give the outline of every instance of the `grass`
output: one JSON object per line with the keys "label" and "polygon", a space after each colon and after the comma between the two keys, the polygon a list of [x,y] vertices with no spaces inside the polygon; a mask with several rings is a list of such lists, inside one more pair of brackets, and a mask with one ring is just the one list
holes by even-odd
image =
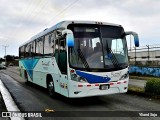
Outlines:
{"label": "grass", "polygon": [[145,92],[145,88],[141,88],[133,86],[129,86],[128,91],[127,93],[130,94],[141,96],[149,98],[158,99],[160,99],[160,95],[155,95],[148,93]]}
{"label": "grass", "polygon": [[155,95],[159,95],[160,97],[160,80],[156,80],[152,79],[154,80],[147,81],[145,88],[145,92],[151,94]]}
{"label": "grass", "polygon": [[149,80],[160,80],[160,78],[158,77],[145,76],[137,76],[131,75],[129,76],[131,80],[132,79],[144,80],[148,81]]}
{"label": "grass", "polygon": [[131,91],[142,93],[144,93],[144,88],[135,87],[129,86],[128,90]]}

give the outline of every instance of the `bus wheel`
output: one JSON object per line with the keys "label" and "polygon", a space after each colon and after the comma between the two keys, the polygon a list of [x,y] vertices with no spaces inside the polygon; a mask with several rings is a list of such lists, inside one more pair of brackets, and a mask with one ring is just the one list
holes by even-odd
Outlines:
{"label": "bus wheel", "polygon": [[54,89],[54,85],[53,80],[49,80],[47,83],[47,87],[49,95],[49,96],[53,97],[55,93]]}

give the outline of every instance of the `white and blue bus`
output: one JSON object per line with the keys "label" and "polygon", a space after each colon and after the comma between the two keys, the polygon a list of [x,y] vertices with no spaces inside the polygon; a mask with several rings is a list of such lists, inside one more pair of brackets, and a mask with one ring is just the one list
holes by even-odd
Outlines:
{"label": "white and blue bus", "polygon": [[127,92],[129,79],[129,75],[128,70],[129,66],[128,61],[128,54],[126,38],[127,35],[133,35],[136,47],[140,46],[139,45],[139,41],[137,33],[133,32],[125,32],[121,25],[107,23],[103,22],[83,21],[63,21],[50,28],[45,30],[34,36],[28,41],[19,47],[19,55],[20,59],[19,62],[20,74],[27,82],[31,82],[38,85],[48,89],[49,96],[54,96],[54,93],[58,93],[67,97],[72,97],[70,98],[93,96],[105,95],[119,93],[123,93]]}

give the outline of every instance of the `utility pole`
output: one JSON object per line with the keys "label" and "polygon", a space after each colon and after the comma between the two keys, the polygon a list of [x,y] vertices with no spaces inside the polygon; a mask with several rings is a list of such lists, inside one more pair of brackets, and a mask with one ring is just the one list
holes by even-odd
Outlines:
{"label": "utility pole", "polygon": [[5,66],[7,66],[7,65],[6,62],[7,64],[6,55],[6,48],[9,46],[4,45],[3,46],[5,49]]}

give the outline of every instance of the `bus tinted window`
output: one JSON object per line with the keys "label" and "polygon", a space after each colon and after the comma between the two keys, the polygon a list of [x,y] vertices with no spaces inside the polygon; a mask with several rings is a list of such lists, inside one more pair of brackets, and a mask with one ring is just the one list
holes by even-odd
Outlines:
{"label": "bus tinted window", "polygon": [[74,32],[98,32],[98,28],[90,27],[74,27]]}
{"label": "bus tinted window", "polygon": [[58,65],[60,70],[63,74],[67,74],[67,57],[66,44],[65,39],[63,39],[59,41],[59,50],[58,61]]}
{"label": "bus tinted window", "polygon": [[36,56],[35,55],[35,41],[33,41],[32,44],[32,57]]}
{"label": "bus tinted window", "polygon": [[32,57],[32,53],[31,55],[32,51],[32,44],[29,44],[29,49],[28,54],[29,52],[29,57]]}
{"label": "bus tinted window", "polygon": [[52,55],[53,53],[53,34],[50,34],[45,36],[44,45],[44,55]]}
{"label": "bus tinted window", "polygon": [[36,56],[42,56],[43,54],[43,39],[41,38],[37,40],[36,43]]}
{"label": "bus tinted window", "polygon": [[32,53],[31,55],[32,51],[32,44],[30,43],[26,45],[25,48],[25,57],[32,57]]}
{"label": "bus tinted window", "polygon": [[19,56],[20,58],[24,58],[24,46],[22,46],[19,50]]}
{"label": "bus tinted window", "polygon": [[101,29],[102,37],[104,38],[108,37],[106,38],[119,38],[123,37],[124,33],[124,31],[122,27],[112,26],[102,26]]}
{"label": "bus tinted window", "polygon": [[29,56],[28,51],[28,44],[26,44],[25,47],[25,57],[28,57]]}

